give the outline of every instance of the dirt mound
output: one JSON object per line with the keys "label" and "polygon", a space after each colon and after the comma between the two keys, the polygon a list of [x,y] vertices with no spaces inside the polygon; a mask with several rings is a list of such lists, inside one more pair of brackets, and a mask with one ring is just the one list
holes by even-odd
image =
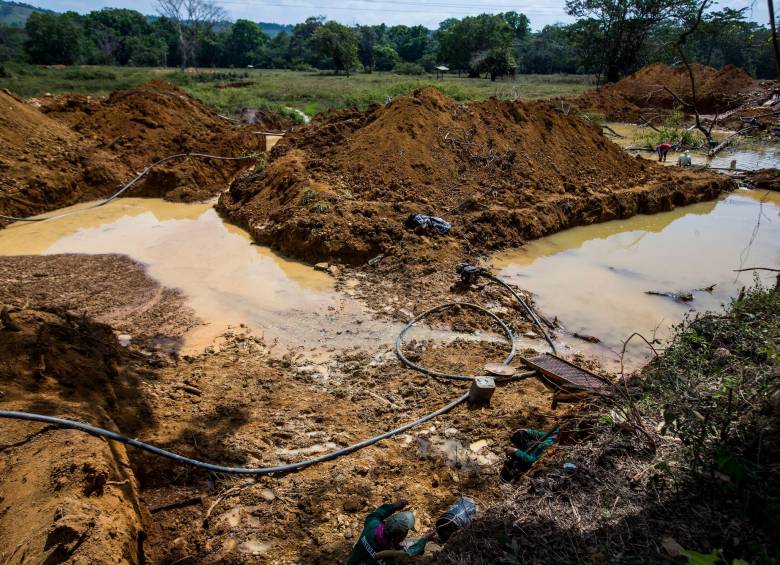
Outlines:
{"label": "dirt mound", "polygon": [[761,169],[741,174],[740,176],[751,188],[776,191],[780,191],[780,170],[776,169]]}
{"label": "dirt mound", "polygon": [[[3,420],[0,429],[0,541],[2,562],[60,563],[65,561],[91,563],[138,562],[142,527],[147,518],[140,504],[138,484],[129,468],[129,462],[124,448],[81,433],[57,430],[54,426]],[[137,376],[128,366],[128,355],[118,343],[110,327],[55,309],[26,309],[5,311],[0,329],[0,405],[3,409],[42,412],[61,417],[93,421],[105,427],[139,430],[139,422],[148,421],[148,411],[139,399]]]}
{"label": "dirt mound", "polygon": [[[460,105],[431,88],[395,100],[387,107],[373,107],[364,112],[341,112],[289,135],[274,149],[268,168],[240,177],[220,199],[219,209],[231,219],[245,226],[257,241],[273,246],[290,255],[310,261],[336,260],[356,264],[380,254],[410,255],[421,261],[481,253],[534,238],[572,226],[667,209],[714,196],[732,184],[714,175],[691,175],[665,169],[631,157],[604,137],[598,128],[548,102],[492,101]],[[455,226],[448,236],[435,238],[403,228],[404,221],[411,213],[425,213],[443,217]]]}
{"label": "dirt mound", "polygon": [[13,216],[25,216],[111,194],[129,174],[128,167],[108,153],[95,147],[81,136],[5,91],[0,91],[0,213]]}
{"label": "dirt mound", "polygon": [[[623,121],[637,121],[642,109],[658,109],[669,110],[682,105],[684,111],[691,111],[692,95],[688,70],[683,66],[672,67],[658,63],[646,66],[617,83],[608,84],[595,91],[585,93],[573,100],[580,109],[594,111],[604,114],[607,119]],[[712,113],[723,112],[738,107],[755,88],[756,82],[749,74],[742,69],[729,65],[720,70],[695,63],[692,67],[696,83],[698,111],[702,113]],[[684,106],[669,90],[683,101]]]}
{"label": "dirt mound", "polygon": [[[165,81],[153,81],[128,90],[113,92],[106,100],[80,96],[58,97],[41,105],[43,111],[94,142],[96,146],[115,155],[136,172],[155,161],[176,153],[197,152],[220,156],[239,156],[258,149],[259,138],[248,129],[234,126],[205,107],[202,103]],[[190,201],[206,199],[219,193],[228,185],[237,172],[246,166],[246,162],[213,160],[191,159],[185,162],[177,162],[155,169],[133,194],[137,196],[164,196],[168,199]]]}

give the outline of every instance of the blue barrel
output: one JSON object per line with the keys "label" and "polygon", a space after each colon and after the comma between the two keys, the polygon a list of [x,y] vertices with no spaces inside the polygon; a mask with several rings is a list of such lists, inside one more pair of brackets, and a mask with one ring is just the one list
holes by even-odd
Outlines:
{"label": "blue barrel", "polygon": [[475,502],[471,498],[461,496],[450,506],[448,510],[439,517],[436,522],[436,530],[439,538],[442,542],[446,543],[453,534],[469,525],[477,513],[477,507]]}

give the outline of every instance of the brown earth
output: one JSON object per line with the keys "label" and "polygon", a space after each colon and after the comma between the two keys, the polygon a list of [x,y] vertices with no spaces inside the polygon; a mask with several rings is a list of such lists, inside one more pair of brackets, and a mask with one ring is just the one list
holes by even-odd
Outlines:
{"label": "brown earth", "polygon": [[[659,211],[711,198],[734,186],[731,180],[710,173],[674,171],[630,156],[602,135],[600,129],[548,102],[507,102],[492,100],[471,104],[458,104],[431,88],[394,100],[390,106],[332,114],[309,127],[295,130],[274,147],[267,169],[249,172],[234,182],[218,203],[219,212],[248,230],[255,240],[298,259],[359,264],[383,253],[392,262],[439,265],[454,262],[575,226]],[[438,215],[454,224],[449,236],[437,237],[405,229],[403,223],[412,212]]]}
{"label": "brown earth", "polygon": [[[178,153],[196,152],[219,156],[237,157],[257,152],[261,139],[248,127],[234,125],[210,111],[201,103],[165,81],[153,81],[129,90],[115,92],[106,99],[74,95],[41,98],[28,105],[8,92],[0,92],[0,214],[23,217],[110,195],[154,161]],[[131,190],[134,196],[161,196],[171,200],[193,201],[208,199],[225,189],[236,174],[248,166],[251,160],[222,160],[187,158],[156,167]]]}
{"label": "brown earth", "polygon": [[[545,429],[569,417],[570,407],[549,408],[550,394],[533,379],[500,387],[488,408],[461,407],[429,424],[346,457],[292,474],[248,480],[213,475],[85,435],[0,419],[0,544],[8,561],[136,562],[169,563],[185,558],[199,562],[285,562],[316,563],[343,562],[356,540],[365,515],[382,502],[406,497],[417,512],[420,530],[427,529],[461,491],[476,497],[482,507],[502,499],[509,490],[498,482],[501,450],[511,430],[525,426]],[[118,256],[5,257],[0,263],[4,283],[0,303],[25,304],[11,310],[10,321],[22,329],[0,328],[0,405],[4,409],[32,410],[91,422],[202,460],[239,465],[272,465],[300,460],[355,442],[434,410],[462,393],[466,385],[432,379],[400,367],[388,342],[371,351],[349,349],[324,356],[303,347],[277,358],[262,340],[239,331],[228,333],[195,358],[149,354],[147,342],[135,340],[126,349],[119,346],[112,329],[76,313],[89,304],[89,315],[109,320],[145,295],[138,265]],[[463,339],[442,347],[410,336],[407,353],[422,364],[455,371],[478,372],[485,361],[499,361],[506,354],[506,344]],[[475,321],[456,315],[432,321],[438,327],[470,331]],[[149,334],[150,318],[138,316],[127,319],[123,330],[138,336]],[[168,338],[177,339],[189,323],[186,316],[177,324],[167,324]],[[55,290],[60,287],[72,312],[40,305],[58,301]],[[85,282],[70,274],[80,260],[91,279]],[[495,300],[477,288],[463,298],[470,301]],[[175,313],[179,300],[172,294],[163,309]],[[435,559],[438,547],[432,544],[426,560]],[[110,304],[109,284],[120,304]],[[148,291],[157,286],[147,278]]]}
{"label": "brown earth", "polygon": [[110,194],[129,176],[129,169],[116,156],[94,146],[91,142],[62,124],[51,119],[7,91],[0,91],[0,215],[23,216],[68,205]]}
{"label": "brown earth", "polygon": [[[246,128],[236,127],[207,108],[200,102],[169,83],[157,79],[128,90],[115,92],[105,99],[76,96],[58,97],[41,105],[41,110],[49,116],[67,125],[93,142],[95,146],[113,154],[134,171],[139,171],[154,161],[176,153],[197,152],[220,156],[239,156],[259,149],[259,138]],[[137,196],[163,196],[171,200],[194,201],[207,199],[223,191],[236,173],[245,168],[246,162],[190,159],[185,162],[177,162],[154,169],[133,194]]]}
{"label": "brown earth", "polygon": [[776,169],[762,169],[739,174],[739,178],[745,181],[751,188],[767,190],[780,191],[780,170]]}
{"label": "brown earth", "polygon": [[[653,117],[653,110],[670,110],[681,105],[684,112],[692,114],[692,94],[688,72],[684,66],[672,67],[659,63],[645,67],[618,82],[605,85],[596,90],[587,92],[576,98],[567,100],[582,110],[603,114],[607,120],[637,122],[643,112],[649,120]],[[703,114],[723,113],[745,104],[758,87],[758,82],[742,69],[729,65],[720,70],[699,64],[692,65],[696,83],[698,111]],[[664,87],[675,93],[686,104],[682,104]]]}

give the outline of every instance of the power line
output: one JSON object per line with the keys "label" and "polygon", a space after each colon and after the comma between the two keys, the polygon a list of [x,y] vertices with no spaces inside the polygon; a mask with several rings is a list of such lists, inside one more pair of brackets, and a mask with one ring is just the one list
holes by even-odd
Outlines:
{"label": "power line", "polygon": [[[512,6],[466,5],[436,4],[405,1],[384,2],[380,0],[357,0],[361,2],[383,4],[387,3],[426,7],[432,8],[425,10],[393,9],[374,7],[358,7],[354,6],[348,7],[326,6],[307,4],[297,4],[266,2],[259,3],[249,0],[245,1],[237,0],[221,0],[221,4],[261,8],[269,7],[307,8],[313,10],[321,10],[325,11],[336,10],[354,12],[385,12],[401,14],[408,13],[442,13],[446,11],[468,12],[479,11],[492,12],[507,11]],[[559,15],[563,17],[565,14],[555,11],[540,9],[522,10],[521,13],[554,16]]]}

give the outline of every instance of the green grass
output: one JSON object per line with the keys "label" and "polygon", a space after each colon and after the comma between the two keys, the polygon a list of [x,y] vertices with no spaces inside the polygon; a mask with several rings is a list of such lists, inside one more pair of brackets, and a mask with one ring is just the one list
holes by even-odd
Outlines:
{"label": "green grass", "polygon": [[[297,108],[310,115],[324,110],[354,107],[363,108],[373,103],[384,103],[386,96],[406,95],[419,88],[434,85],[457,101],[483,100],[490,97],[531,99],[576,94],[590,88],[590,77],[579,75],[521,75],[514,81],[491,81],[484,79],[470,79],[451,76],[439,81],[432,75],[413,77],[390,73],[354,74],[350,78],[324,73],[276,70],[206,69],[196,74],[163,69],[112,67],[83,67],[49,68],[8,64],[5,69],[11,77],[0,78],[0,88],[7,88],[23,98],[72,92],[90,95],[104,95],[114,90],[129,88],[151,79],[165,79],[181,87],[220,113],[235,114],[245,107],[273,110],[289,107]],[[217,89],[217,83],[248,79],[252,84],[246,87]]]}

